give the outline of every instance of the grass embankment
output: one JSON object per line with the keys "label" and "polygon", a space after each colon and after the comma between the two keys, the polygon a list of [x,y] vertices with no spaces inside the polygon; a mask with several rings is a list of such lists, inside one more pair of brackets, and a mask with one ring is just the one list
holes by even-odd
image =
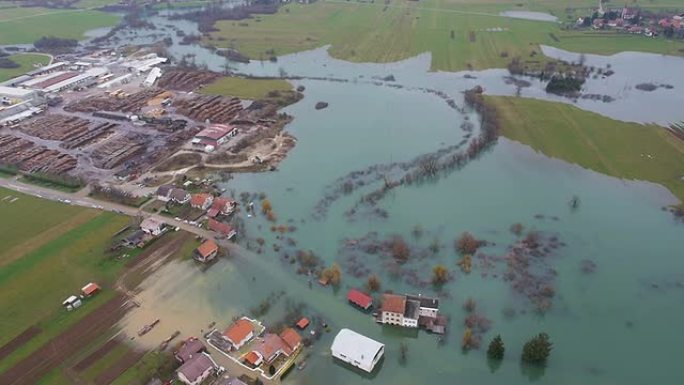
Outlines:
{"label": "grass embankment", "polygon": [[44,36],[53,36],[79,40],[83,39],[85,32],[96,28],[112,26],[118,22],[119,16],[98,11],[81,9],[59,9],[12,7],[14,8],[3,8],[0,12],[0,44],[13,44],[32,43]]}
{"label": "grass embankment", "polygon": [[51,58],[47,55],[41,54],[15,54],[8,57],[12,61],[20,65],[20,67],[14,68],[0,68],[0,82],[7,80],[33,70],[35,64],[44,65],[48,64]]}
{"label": "grass embankment", "polygon": [[275,91],[281,92],[292,91],[293,88],[291,84],[285,80],[279,79],[256,79],[236,77],[222,77],[212,83],[205,86],[202,90],[203,93],[207,94],[237,97],[243,99],[255,100],[267,98],[270,92]]}
{"label": "grass embankment", "polygon": [[[516,19],[498,16],[498,12],[505,10],[525,10],[517,6],[515,1],[502,1],[487,5],[472,2],[464,4],[446,0],[427,0],[418,2],[393,1],[387,6],[379,2],[369,3],[320,1],[313,4],[287,4],[276,15],[258,15],[254,19],[239,21],[220,21],[215,24],[219,30],[203,42],[211,45],[235,48],[252,59],[267,59],[273,55],[282,55],[331,44],[330,55],[353,62],[391,62],[411,57],[424,52],[432,52],[432,70],[456,71],[468,69],[505,68],[513,56],[532,61],[544,60],[539,49],[540,44],[589,53],[610,54],[626,50],[635,50],[684,56],[684,43],[609,32],[597,33],[586,31],[563,31],[558,23]],[[531,9],[561,11],[555,6],[542,2],[533,2]],[[575,4],[585,4],[577,0]]]}
{"label": "grass embankment", "polygon": [[607,175],[628,179],[649,181],[663,185],[684,203],[684,180],[681,179],[684,174],[684,142],[678,139],[661,127],[616,121],[591,112],[584,111],[570,105],[536,100],[508,97],[486,97],[487,102],[492,103],[496,106],[501,120],[502,135],[510,139],[526,144],[548,156],[558,158]]}

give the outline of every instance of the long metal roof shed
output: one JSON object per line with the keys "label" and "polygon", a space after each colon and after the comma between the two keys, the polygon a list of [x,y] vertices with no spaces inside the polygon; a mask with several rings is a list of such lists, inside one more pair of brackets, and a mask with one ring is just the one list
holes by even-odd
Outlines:
{"label": "long metal roof shed", "polygon": [[333,356],[341,360],[370,373],[374,368],[377,363],[382,357],[384,353],[384,344],[367,337],[349,329],[343,328],[336,336],[331,347],[331,351]]}

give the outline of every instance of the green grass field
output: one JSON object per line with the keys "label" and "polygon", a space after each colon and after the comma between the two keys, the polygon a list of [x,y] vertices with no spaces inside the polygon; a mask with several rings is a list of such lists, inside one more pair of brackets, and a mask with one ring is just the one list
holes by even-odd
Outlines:
{"label": "green grass field", "polygon": [[32,43],[44,36],[53,36],[74,39],[83,39],[86,31],[101,27],[114,26],[120,18],[115,15],[92,10],[76,9],[63,9],[27,8],[15,7],[13,8],[3,8],[0,13],[0,44],[11,44]]}
{"label": "green grass field", "polygon": [[[44,331],[0,362],[0,371],[7,368],[52,338],[114,296],[114,291],[111,286],[124,265],[106,255],[106,249],[110,244],[112,235],[129,223],[129,218],[109,213],[99,213],[93,218],[80,225],[64,224],[74,228],[56,236],[49,229],[41,231],[27,230],[25,238],[33,238],[45,235],[53,238],[31,251],[21,254],[19,259],[14,255],[9,257],[13,260],[0,267],[0,279],[3,289],[0,295],[0,306],[4,308],[0,324],[4,333],[0,336],[0,345],[6,343],[31,325],[38,325]],[[82,286],[89,281],[96,281],[104,288],[103,292],[86,302],[78,311],[66,312],[61,305],[62,300],[71,294],[77,294]],[[29,228],[24,222],[25,215],[17,215],[14,210],[10,211],[0,204],[1,217],[4,227],[20,225],[25,228]],[[64,222],[56,222],[53,227],[62,226]],[[47,202],[53,205],[62,206],[56,203]]]}
{"label": "green grass field", "polygon": [[591,112],[587,112],[567,104],[509,97],[487,97],[487,101],[493,103],[497,108],[502,124],[502,135],[508,138],[526,144],[548,156],[561,159],[604,174],[626,179],[641,180],[657,183],[666,187],[684,203],[684,182],[681,178],[684,173],[684,142],[676,138],[661,127],[616,121]]}
{"label": "green grass field", "polygon": [[275,79],[252,79],[236,77],[223,77],[203,88],[202,92],[208,94],[227,96],[233,96],[244,99],[256,100],[266,98],[271,91],[291,91],[293,88],[291,84],[285,80]]}
{"label": "green grass field", "polygon": [[[284,7],[275,15],[260,15],[251,20],[239,21],[220,21],[215,25],[220,29],[204,42],[219,47],[231,47],[254,59],[268,59],[272,50],[277,56],[331,44],[330,53],[334,57],[355,62],[390,62],[408,58],[424,52],[432,52],[432,70],[455,71],[469,69],[503,68],[516,55],[526,60],[540,51],[539,44],[555,46],[559,48],[581,50],[588,53],[612,54],[625,50],[634,50],[677,55],[684,55],[684,43],[611,33],[600,34],[589,32],[563,31],[557,23],[515,19],[498,16],[499,12],[506,10],[530,10],[550,11],[564,19],[575,18],[571,10],[566,17],[560,2],[542,1],[531,1],[518,8],[513,0],[494,0],[482,2],[449,0],[427,0],[416,2],[405,0],[393,0],[386,6],[380,2],[364,3],[324,0],[309,5],[291,4]],[[589,9],[591,3],[580,0],[572,0],[572,4]],[[536,56],[533,60],[539,60],[541,56]]]}
{"label": "green grass field", "polygon": [[47,65],[51,58],[47,55],[39,54],[16,54],[8,57],[10,59],[21,66],[19,67],[10,69],[4,68],[0,68],[0,82],[4,81],[23,74],[34,69],[34,64]]}

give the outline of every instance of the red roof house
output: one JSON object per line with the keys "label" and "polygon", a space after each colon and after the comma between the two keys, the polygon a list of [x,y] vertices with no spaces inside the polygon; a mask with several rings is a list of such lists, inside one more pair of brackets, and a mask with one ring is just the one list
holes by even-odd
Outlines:
{"label": "red roof house", "polygon": [[100,289],[100,287],[95,283],[91,282],[84,286],[81,290],[84,296],[88,297],[93,295],[97,293]]}
{"label": "red roof house", "polygon": [[214,240],[208,239],[203,243],[195,250],[195,254],[194,258],[201,262],[206,262],[210,261],[215,258],[219,250],[218,246]]}
{"label": "red roof house", "polygon": [[228,198],[220,197],[216,197],[213,201],[211,207],[208,211],[207,214],[210,218],[214,218],[219,215],[230,215],[234,210],[237,204],[234,200]]}
{"label": "red roof house", "polygon": [[233,323],[232,325],[223,332],[224,339],[232,344],[235,350],[238,350],[254,336],[254,327],[252,323],[249,319],[245,318],[241,318]]}
{"label": "red roof house", "polygon": [[209,145],[217,147],[236,135],[237,135],[237,128],[233,126],[221,124],[215,124],[199,132],[195,137],[195,141],[205,145]]}
{"label": "red roof house", "polygon": [[298,328],[303,330],[304,329],[310,324],[310,321],[306,318],[301,318],[296,324],[296,325]]}
{"label": "red roof house", "polygon": [[373,301],[372,297],[356,289],[351,289],[348,293],[347,298],[349,302],[365,310],[369,309],[372,305]]}
{"label": "red roof house", "polygon": [[216,232],[229,239],[233,238],[237,233],[235,229],[231,225],[211,219],[209,219],[208,223],[209,229]]}
{"label": "red roof house", "polygon": [[214,198],[211,194],[205,193],[200,193],[196,194],[193,194],[191,197],[190,203],[192,207],[197,208],[203,210],[207,210],[212,204]]}

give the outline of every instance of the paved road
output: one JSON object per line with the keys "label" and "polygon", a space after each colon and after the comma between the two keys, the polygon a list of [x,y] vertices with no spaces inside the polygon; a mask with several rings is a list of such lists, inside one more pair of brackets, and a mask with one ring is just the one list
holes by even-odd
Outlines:
{"label": "paved road", "polygon": [[73,193],[63,192],[29,184],[22,183],[12,179],[4,179],[0,178],[0,187],[2,187],[41,198],[65,203],[73,205],[98,209],[115,212],[131,216],[138,216],[151,217],[159,220],[171,226],[175,226],[204,238],[215,238],[215,233],[194,226],[168,217],[146,212],[141,209],[114,203],[81,196],[77,193]]}

